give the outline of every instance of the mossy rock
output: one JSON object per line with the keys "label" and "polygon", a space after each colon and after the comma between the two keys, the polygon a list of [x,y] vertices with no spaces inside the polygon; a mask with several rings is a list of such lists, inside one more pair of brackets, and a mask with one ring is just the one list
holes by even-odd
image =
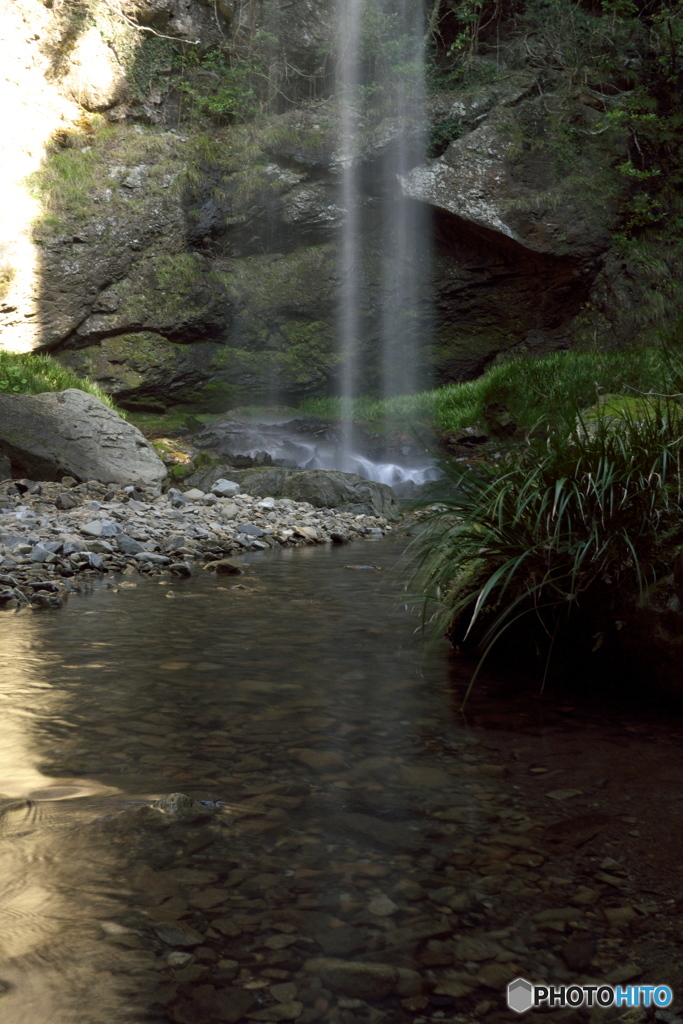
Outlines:
{"label": "mossy rock", "polygon": [[207,451],[199,451],[194,457],[193,461],[197,470],[209,468],[209,467],[221,464],[221,460],[219,458],[212,456]]}
{"label": "mossy rock", "polygon": [[179,467],[186,468],[188,474],[194,471],[194,465],[193,461],[186,452],[179,450],[176,442],[168,438],[157,438],[151,442],[157,454],[167,467]]}
{"label": "mossy rock", "polygon": [[594,405],[580,413],[579,422],[585,426],[590,433],[598,423],[612,425],[621,421],[635,423],[649,421],[653,422],[665,418],[670,419],[674,417],[683,421],[683,405],[670,399],[656,396],[610,394],[602,395]]}
{"label": "mossy rock", "polygon": [[173,482],[178,483],[184,480],[195,472],[196,467],[191,461],[187,464],[182,465],[176,464],[168,467],[168,471],[169,479]]}

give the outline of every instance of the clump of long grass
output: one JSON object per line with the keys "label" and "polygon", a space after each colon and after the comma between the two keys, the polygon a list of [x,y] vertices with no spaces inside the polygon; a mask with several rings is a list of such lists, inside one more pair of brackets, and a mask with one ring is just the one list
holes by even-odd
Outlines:
{"label": "clump of long grass", "polygon": [[51,391],[60,391],[70,388],[74,388],[90,393],[111,407],[115,407],[111,397],[97,385],[66,368],[51,356],[29,353],[13,353],[0,350],[0,394],[35,394]]}
{"label": "clump of long grass", "polygon": [[588,425],[579,418],[539,439],[509,449],[499,460],[466,468],[452,463],[444,467],[448,484],[423,531],[409,549],[412,571],[409,587],[423,604],[424,619],[439,633],[447,632],[455,643],[471,643],[481,654],[470,689],[484,660],[509,631],[528,624],[531,616],[544,637],[547,659],[577,610],[597,604],[605,609],[638,597],[652,581],[671,570],[672,551],[683,538],[681,507],[683,496],[681,446],[683,442],[683,409],[669,399],[647,403],[636,416],[627,411],[617,418],[600,415]]}

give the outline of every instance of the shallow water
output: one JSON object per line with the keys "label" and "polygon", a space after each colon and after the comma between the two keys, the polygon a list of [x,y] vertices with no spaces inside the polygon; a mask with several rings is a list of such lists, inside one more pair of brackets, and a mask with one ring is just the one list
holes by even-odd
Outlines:
{"label": "shallow water", "polygon": [[[676,973],[683,841],[681,723],[540,694],[493,696],[494,681],[484,681],[466,719],[456,711],[468,673],[442,647],[427,659],[393,574],[402,543],[383,541],[338,548],[304,548],[248,557],[245,576],[220,578],[200,572],[191,580],[132,578],[97,584],[58,613],[0,615],[0,1018],[4,1024],[106,1024],[117,1021],[213,1024],[214,1020],[380,1021],[510,1019],[504,1002],[505,982],[519,973],[534,980],[605,976],[633,958],[644,972]],[[338,986],[312,960],[331,957],[419,972],[389,991]],[[178,790],[211,805],[198,820],[174,823],[149,804]],[[566,959],[566,944],[581,940],[593,950],[586,963]]]}

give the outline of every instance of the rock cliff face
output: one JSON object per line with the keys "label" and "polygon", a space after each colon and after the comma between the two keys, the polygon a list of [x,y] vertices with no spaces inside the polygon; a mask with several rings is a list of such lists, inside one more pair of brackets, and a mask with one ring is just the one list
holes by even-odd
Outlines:
{"label": "rock cliff face", "polygon": [[[49,152],[31,182],[44,212],[4,241],[0,320],[3,347],[48,349],[71,367],[90,374],[125,405],[157,407],[192,401],[219,408],[244,399],[324,393],[334,388],[340,362],[335,339],[339,288],[337,254],[341,221],[337,116],[333,100],[326,98],[334,23],[334,2],[273,2],[259,20],[247,0],[203,4],[194,0],[142,0],[126,23],[93,0],[80,23],[33,0],[19,0],[7,18],[3,45],[31,63],[29,78],[10,61],[10,102],[16,106],[21,89],[34,89],[43,121],[14,126],[13,142],[25,149],[30,126],[35,169],[43,141]],[[432,210],[435,229],[432,290],[423,296],[420,330],[441,380],[471,378],[501,352],[543,352],[572,343],[572,325],[610,248],[610,209],[599,192],[588,187],[618,155],[601,142],[593,96],[544,96],[537,74],[520,71],[500,74],[486,85],[431,99],[431,123],[457,125],[457,136],[440,156],[413,168],[390,201],[424,203]],[[380,322],[382,219],[391,208],[382,194],[382,162],[406,126],[390,119],[365,126],[365,144],[361,154],[364,210],[362,340],[359,364],[366,386],[373,387]],[[206,119],[219,100],[236,115],[224,93],[201,93],[201,81],[225,80],[226,69],[213,64],[228,38],[242,61],[252,60],[257,46],[280,112],[249,125],[215,125],[207,134]],[[569,117],[579,139],[570,160],[541,144],[557,114]],[[182,67],[162,39],[139,28],[186,41]],[[239,102],[249,104],[251,94],[235,79]]]}

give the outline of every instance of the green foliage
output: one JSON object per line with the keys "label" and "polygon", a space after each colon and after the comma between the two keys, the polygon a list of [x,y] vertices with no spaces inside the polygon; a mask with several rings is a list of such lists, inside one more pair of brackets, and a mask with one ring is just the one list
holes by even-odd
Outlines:
{"label": "green foliage", "polygon": [[[165,436],[173,438],[178,430],[185,426],[188,415],[187,409],[177,409],[160,415],[147,411],[129,412],[127,418],[147,436]],[[210,423],[220,418],[219,414],[196,414],[192,417],[202,423]],[[202,459],[205,453],[199,453],[198,457],[193,460],[198,467],[205,468]]]}
{"label": "green foliage", "polygon": [[462,119],[454,114],[435,121],[430,125],[427,146],[427,154],[431,159],[442,155],[451,143],[461,137],[464,133]]}
{"label": "green foliage", "polygon": [[60,391],[70,388],[76,388],[93,395],[112,408],[116,408],[111,399],[100,387],[65,368],[51,356],[0,351],[0,393],[35,394],[51,391]]}
{"label": "green foliage", "polygon": [[[683,391],[683,368],[671,361],[661,349],[628,348],[621,351],[605,352],[573,350],[558,352],[542,358],[518,358],[490,368],[475,381],[450,384],[434,390],[385,400],[361,398],[354,403],[353,415],[355,419],[377,423],[387,420],[402,426],[431,422],[439,433],[484,422],[485,407],[495,403],[506,406],[517,424],[528,428],[540,421],[550,423],[566,418],[572,409],[590,407],[602,393],[636,394],[642,392],[677,394]],[[311,414],[333,417],[342,415],[340,399],[308,399],[302,407]]]}
{"label": "green foliage", "polygon": [[[424,87],[423,53],[424,47],[424,28],[417,3],[411,17],[403,18],[392,0],[362,0],[360,39],[360,58],[358,70],[360,107],[370,117],[399,116],[409,117],[420,113],[420,102]],[[336,46],[342,55],[349,45],[343,29]]]}
{"label": "green foliage", "polygon": [[44,215],[41,219],[41,227],[49,228],[58,224],[62,214],[68,214],[77,222],[86,220],[88,216],[84,195],[100,181],[101,184],[109,184],[106,178],[102,183],[100,159],[98,149],[93,147],[86,151],[82,149],[68,146],[48,154],[41,168],[27,177],[26,184],[29,192],[41,199]]}
{"label": "green foliage", "polygon": [[153,35],[144,35],[138,45],[125,53],[127,78],[134,96],[139,100],[146,100],[154,87],[158,84],[162,76],[167,77],[178,59],[178,44],[171,40]]}
{"label": "green foliage", "polygon": [[175,53],[172,66],[180,73],[175,85],[186,99],[185,116],[193,120],[209,120],[215,123],[224,124],[251,120],[260,110],[259,78],[264,74],[262,59],[254,52],[242,56],[228,49],[213,49],[204,53],[192,48]]}
{"label": "green foliage", "polygon": [[683,539],[681,456],[683,425],[680,408],[664,400],[632,416],[625,412],[616,424],[613,418],[598,420],[588,432],[580,421],[552,432],[547,441],[535,441],[511,451],[506,459],[462,469],[456,463],[447,466],[448,493],[428,520],[427,528],[412,545],[413,574],[410,587],[419,590],[425,613],[438,633],[446,629],[456,642],[475,644],[483,654],[469,688],[485,658],[510,629],[537,624],[549,658],[555,638],[560,635],[577,609],[594,603],[607,608],[641,591],[669,566],[670,549]]}

